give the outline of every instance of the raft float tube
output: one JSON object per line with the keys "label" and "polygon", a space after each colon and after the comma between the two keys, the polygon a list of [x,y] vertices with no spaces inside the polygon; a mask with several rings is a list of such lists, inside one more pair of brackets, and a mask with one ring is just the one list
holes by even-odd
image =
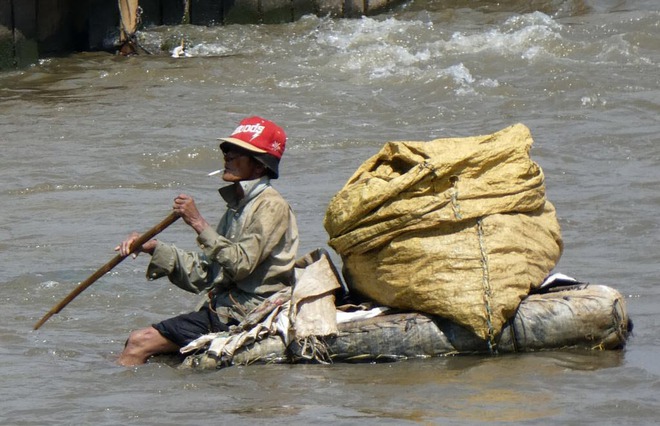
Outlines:
{"label": "raft float tube", "polygon": [[623,296],[611,287],[580,282],[555,274],[549,278],[537,293],[531,294],[521,302],[515,314],[504,326],[495,347],[465,328],[444,318],[417,312],[403,312],[381,307],[345,311],[340,307],[336,308],[337,331],[331,335],[319,338],[312,342],[287,339],[285,330],[276,326],[284,322],[281,317],[290,314],[289,310],[282,310],[268,324],[260,338],[249,341],[229,355],[208,350],[221,333],[202,340],[202,345],[182,349],[191,352],[178,367],[184,369],[217,369],[233,365],[247,365],[255,363],[358,362],[384,362],[457,355],[486,355],[568,349],[595,350],[623,350],[632,331],[632,322],[628,316]]}

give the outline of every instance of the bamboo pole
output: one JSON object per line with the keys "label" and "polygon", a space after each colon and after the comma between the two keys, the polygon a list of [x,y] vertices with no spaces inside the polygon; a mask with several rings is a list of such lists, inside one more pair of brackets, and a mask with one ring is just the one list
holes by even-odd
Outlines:
{"label": "bamboo pole", "polygon": [[143,234],[134,241],[128,254],[124,256],[119,254],[101,267],[93,274],[84,281],[79,284],[73,291],[44,315],[42,319],[35,324],[33,329],[37,330],[52,316],[58,313],[76,297],[100,278],[115,267],[129,255],[135,252],[144,244],[176,221],[179,217],[177,213],[171,212],[165,219]]}

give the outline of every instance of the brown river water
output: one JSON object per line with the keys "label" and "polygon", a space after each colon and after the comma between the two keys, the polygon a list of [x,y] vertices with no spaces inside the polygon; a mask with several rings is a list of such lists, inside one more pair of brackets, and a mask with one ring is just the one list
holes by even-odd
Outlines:
{"label": "brown river water", "polygon": [[[658,283],[660,235],[660,3],[656,0],[548,1],[427,1],[412,2],[386,15],[352,21],[310,17],[291,24],[214,27],[154,27],[140,34],[144,46],[153,51],[184,38],[191,58],[173,58],[168,54],[124,58],[105,53],[84,53],[41,61],[28,69],[0,73],[0,215],[0,423],[16,425],[48,424],[149,425],[210,424],[477,424],[656,424],[660,418],[660,287]],[[302,238],[300,254],[328,244],[322,221],[328,202],[360,164],[390,140],[420,140],[491,133],[519,121],[529,126],[535,139],[532,155],[545,172],[548,197],[557,208],[566,249],[556,271],[587,281],[612,286],[624,295],[636,329],[625,350],[604,352],[558,351],[511,355],[449,357],[378,364],[294,365],[256,365],[203,372],[181,371],[162,361],[135,368],[118,367],[114,361],[129,331],[193,308],[197,298],[162,281],[145,281],[146,256],[123,262],[35,332],[33,324],[77,285],[114,256],[113,248],[129,231],[149,229],[169,213],[173,197],[182,192],[193,195],[208,221],[217,222],[224,208],[215,190],[222,182],[206,174],[222,166],[215,138],[227,135],[242,117],[255,114],[271,118],[287,129],[289,140],[276,186],[290,201],[297,214]],[[185,248],[195,248],[193,231],[177,222],[159,237]]]}

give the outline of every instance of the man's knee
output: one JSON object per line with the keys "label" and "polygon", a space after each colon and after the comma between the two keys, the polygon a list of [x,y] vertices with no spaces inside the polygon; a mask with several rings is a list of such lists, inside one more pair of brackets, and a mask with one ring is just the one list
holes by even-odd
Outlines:
{"label": "man's knee", "polygon": [[124,349],[120,355],[118,362],[122,365],[130,366],[144,363],[150,356],[162,353],[170,353],[178,351],[179,347],[175,344],[161,335],[159,331],[152,327],[136,330],[130,333]]}
{"label": "man's knee", "polygon": [[149,343],[154,342],[158,340],[163,339],[162,335],[153,327],[149,327],[141,329],[132,331],[129,335],[125,346],[139,347],[150,346]]}

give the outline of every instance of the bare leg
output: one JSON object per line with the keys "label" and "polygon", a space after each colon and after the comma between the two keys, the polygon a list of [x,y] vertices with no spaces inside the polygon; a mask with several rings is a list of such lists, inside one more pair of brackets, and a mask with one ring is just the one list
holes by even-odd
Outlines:
{"label": "bare leg", "polygon": [[179,346],[164,337],[153,327],[149,327],[134,331],[130,334],[123,351],[120,355],[117,362],[121,365],[128,366],[143,364],[153,355],[176,352],[179,350]]}

